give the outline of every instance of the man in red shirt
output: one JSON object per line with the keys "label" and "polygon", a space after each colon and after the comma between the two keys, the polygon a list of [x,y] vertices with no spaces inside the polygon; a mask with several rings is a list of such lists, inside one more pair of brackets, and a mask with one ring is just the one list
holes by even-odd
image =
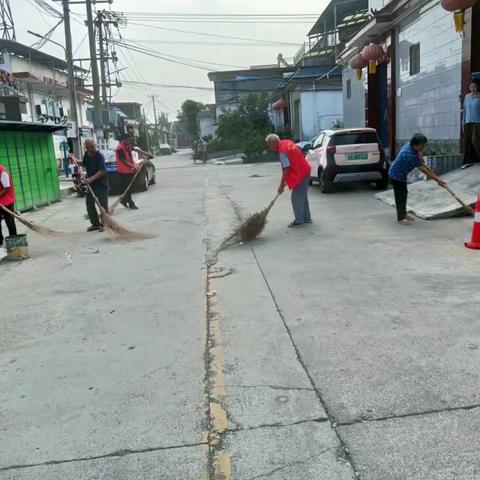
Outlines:
{"label": "man in red shirt", "polygon": [[[126,134],[120,138],[120,142],[115,151],[116,157],[116,163],[117,171],[120,175],[121,181],[121,189],[125,192],[131,182],[138,167],[135,164],[132,153],[133,150],[130,135]],[[127,191],[121,201],[122,205],[133,210],[138,209],[133,200],[130,191]]]}
{"label": "man in red shirt", "polygon": [[[11,175],[7,169],[0,163],[0,204],[12,211],[14,211],[15,196],[13,183]],[[2,245],[4,240],[1,227],[2,219],[5,220],[10,236],[17,235],[15,220],[13,216],[1,209],[0,210],[0,245]]]}
{"label": "man in red shirt", "polygon": [[279,153],[279,160],[282,166],[282,175],[278,191],[279,194],[283,193],[286,185],[292,191],[291,198],[293,210],[295,218],[293,222],[289,224],[289,227],[294,227],[312,222],[309,206],[308,195],[308,189],[310,181],[311,168],[300,149],[290,140],[282,140],[275,134],[271,134],[267,136],[266,141],[269,150]]}

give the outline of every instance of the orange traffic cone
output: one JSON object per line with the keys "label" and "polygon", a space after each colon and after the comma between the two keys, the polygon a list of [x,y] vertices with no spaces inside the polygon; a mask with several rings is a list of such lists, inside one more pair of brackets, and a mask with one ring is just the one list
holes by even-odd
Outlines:
{"label": "orange traffic cone", "polygon": [[480,250],[480,196],[478,196],[477,200],[474,220],[472,232],[472,237],[470,242],[465,243],[465,246],[468,248]]}

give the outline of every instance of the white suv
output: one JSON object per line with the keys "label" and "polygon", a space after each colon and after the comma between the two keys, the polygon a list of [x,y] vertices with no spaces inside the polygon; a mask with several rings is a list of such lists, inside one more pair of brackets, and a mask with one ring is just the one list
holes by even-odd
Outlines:
{"label": "white suv", "polygon": [[327,130],[320,133],[313,145],[310,145],[306,158],[311,166],[311,179],[319,182],[321,191],[328,194],[333,190],[334,184],[352,182],[374,182],[379,189],[387,189],[389,182],[385,154],[375,129],[371,128]]}

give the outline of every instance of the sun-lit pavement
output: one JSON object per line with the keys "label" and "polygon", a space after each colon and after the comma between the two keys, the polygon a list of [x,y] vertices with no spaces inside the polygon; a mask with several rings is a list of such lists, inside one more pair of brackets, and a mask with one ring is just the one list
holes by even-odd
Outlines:
{"label": "sun-lit pavement", "polygon": [[2,280],[0,359],[0,479],[204,480],[208,479],[343,480],[359,478],[369,480],[472,480],[480,478],[480,399],[479,254],[462,247],[472,228],[469,218],[416,223],[409,228],[395,225],[393,209],[371,198],[374,191],[361,187],[323,196],[315,186],[309,192],[315,224],[293,230],[285,228],[292,214],[286,193],[274,207],[267,229],[258,241],[219,252],[215,250],[239,216],[263,208],[274,195],[279,176],[278,165],[223,166],[194,164],[186,152],[156,159],[157,183],[150,191],[136,196],[137,212],[118,210],[115,219],[132,230],[159,234],[153,239],[131,244],[111,243],[100,233],[86,233],[83,200],[72,197],[28,217],[74,234],[52,241],[29,235],[31,259],[19,264],[0,264]]}

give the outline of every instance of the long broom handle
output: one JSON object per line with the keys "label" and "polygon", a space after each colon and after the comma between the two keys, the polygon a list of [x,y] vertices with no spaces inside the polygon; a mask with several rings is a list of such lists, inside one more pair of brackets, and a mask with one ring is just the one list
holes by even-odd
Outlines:
{"label": "long broom handle", "polygon": [[[449,184],[446,184],[442,186],[449,194],[451,194],[454,199],[460,204],[461,204],[468,213],[473,213],[473,209],[460,198],[448,185]],[[434,170],[428,166],[424,164],[424,166],[429,172],[438,176]]]}
{"label": "long broom handle", "polygon": [[22,217],[13,211],[12,211],[5,206],[1,204],[0,203],[0,208],[6,212],[7,213],[8,213],[12,216],[20,221],[24,220],[23,219]]}
{"label": "long broom handle", "polygon": [[[107,213],[101,204],[98,198],[93,191],[93,190],[89,184],[85,184],[85,185],[88,189],[94,200],[100,210],[101,213],[105,212],[107,215]],[[71,155],[70,157],[77,167],[80,168],[80,166],[75,156]]]}
{"label": "long broom handle", "polygon": [[139,167],[138,167],[136,172],[130,183],[127,188],[111,207],[110,209],[109,209],[112,214],[116,207],[120,202],[127,194],[130,190],[136,179],[141,170],[143,170],[144,166],[146,163],[146,161],[143,161]]}
{"label": "long broom handle", "polygon": [[267,213],[269,212],[274,205],[277,200],[280,196],[282,194],[278,193],[277,194],[266,209]]}
{"label": "long broom handle", "polygon": [[141,170],[143,170],[146,161],[142,161],[141,165],[139,166],[127,188],[123,193],[120,198],[121,199],[123,199],[128,192],[129,192]]}

